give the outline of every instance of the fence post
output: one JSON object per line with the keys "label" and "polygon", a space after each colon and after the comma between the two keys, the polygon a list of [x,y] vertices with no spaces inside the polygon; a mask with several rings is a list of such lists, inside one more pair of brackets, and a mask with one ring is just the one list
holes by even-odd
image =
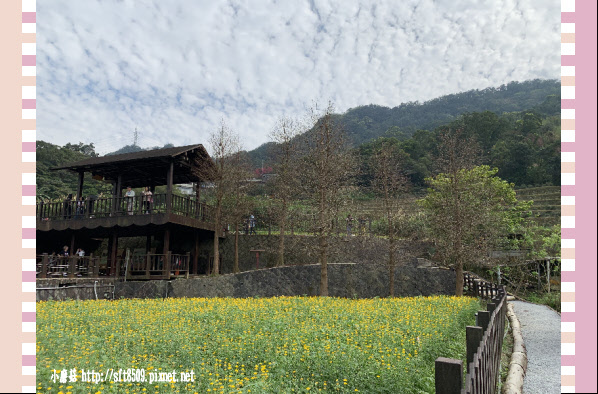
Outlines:
{"label": "fence post", "polygon": [[42,261],[42,265],[40,274],[40,278],[47,278],[48,260],[48,255],[47,253],[43,253]]}
{"label": "fence post", "polygon": [[467,362],[466,369],[468,374],[470,371],[470,365],[473,361],[474,355],[480,345],[483,335],[483,331],[482,327],[476,326],[466,326],[466,344]]}
{"label": "fence post", "polygon": [[483,331],[485,332],[488,327],[490,319],[490,313],[487,311],[478,311],[476,314],[476,326],[482,327]]}
{"label": "fence post", "polygon": [[435,390],[436,394],[460,394],[462,388],[463,368],[462,361],[460,360],[438,357],[435,362]]}
{"label": "fence post", "polygon": [[487,306],[487,310],[490,315],[492,315],[492,314],[496,308],[496,304],[494,303],[488,303]]}

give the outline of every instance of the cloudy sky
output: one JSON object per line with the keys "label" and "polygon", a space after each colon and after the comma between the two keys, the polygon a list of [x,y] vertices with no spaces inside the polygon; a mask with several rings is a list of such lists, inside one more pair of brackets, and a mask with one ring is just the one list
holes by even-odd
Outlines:
{"label": "cloudy sky", "polygon": [[135,128],[139,129],[139,146],[148,147],[170,143],[177,145],[205,143],[222,119],[240,135],[246,149],[252,149],[265,142],[278,117],[303,115],[313,101],[324,103],[331,99],[339,113],[360,105],[375,104],[393,107],[405,101],[423,101],[447,94],[537,78],[560,78],[560,0],[327,0],[165,1],[135,0],[46,0],[37,2],[37,138],[62,145],[68,142],[93,142],[102,155],[132,142]]}

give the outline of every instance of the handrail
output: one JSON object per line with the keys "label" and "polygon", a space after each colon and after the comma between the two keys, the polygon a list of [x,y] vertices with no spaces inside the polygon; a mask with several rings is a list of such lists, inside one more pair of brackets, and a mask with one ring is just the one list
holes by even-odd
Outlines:
{"label": "handrail", "polygon": [[[74,200],[67,200],[59,202],[40,202],[36,204],[36,220],[58,220],[89,219],[133,215],[148,215],[168,212],[168,194],[155,194],[151,196],[138,195],[130,197],[124,196],[112,196],[78,201]],[[171,199],[171,212],[181,216],[190,217],[208,222],[213,221],[213,213],[211,207],[188,196],[173,195]]]}
{"label": "handrail", "polygon": [[83,257],[75,256],[51,256],[46,253],[36,256],[36,278],[69,278],[86,277],[90,278],[111,277],[121,278],[134,279],[169,279],[175,277],[188,277],[190,272],[190,253],[184,254],[175,254],[168,252],[164,254],[155,254],[133,255],[128,261],[121,257],[117,258],[112,268],[102,264],[100,258],[92,255]]}
{"label": "handrail", "polygon": [[435,363],[435,382],[437,394],[461,394],[486,393],[493,394],[497,392],[498,381],[500,374],[500,364],[502,345],[504,336],[507,301],[507,295],[504,287],[486,281],[468,272],[464,272],[464,286],[469,294],[477,297],[489,299],[486,311],[477,311],[476,316],[476,325],[466,327],[467,373],[463,383],[463,362],[459,360],[439,357]]}

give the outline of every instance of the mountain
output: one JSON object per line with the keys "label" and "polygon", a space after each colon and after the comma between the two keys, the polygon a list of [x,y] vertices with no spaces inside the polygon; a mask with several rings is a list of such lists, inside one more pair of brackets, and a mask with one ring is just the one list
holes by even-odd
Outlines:
{"label": "mountain", "polygon": [[[449,123],[466,113],[490,111],[498,115],[505,113],[532,110],[540,115],[551,116],[560,113],[560,81],[535,79],[523,82],[511,82],[502,86],[447,95],[421,103],[417,102],[403,103],[393,108],[370,104],[350,109],[343,114],[339,114],[336,119],[344,127],[350,144],[355,147],[384,135],[393,135],[400,139],[408,139],[418,130],[430,130]],[[253,165],[257,167],[261,165],[262,159],[266,164],[272,165],[271,149],[275,144],[266,143],[248,153]]]}

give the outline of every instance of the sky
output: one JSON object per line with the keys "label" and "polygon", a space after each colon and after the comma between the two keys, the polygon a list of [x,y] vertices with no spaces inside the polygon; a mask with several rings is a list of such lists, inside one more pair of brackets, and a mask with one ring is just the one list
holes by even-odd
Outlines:
{"label": "sky", "polygon": [[208,147],[209,135],[217,130],[222,120],[239,135],[245,149],[251,150],[270,140],[269,135],[280,116],[303,116],[313,104],[332,101],[338,114],[361,105],[373,104],[394,107],[409,101],[426,101],[439,96],[537,78],[560,79],[560,0],[328,0],[167,1],[135,0],[46,0],[37,2],[37,138],[54,144],[95,143],[97,153],[104,154],[133,143],[136,128],[139,146],[146,148],[172,143],[176,146],[201,143]]}

